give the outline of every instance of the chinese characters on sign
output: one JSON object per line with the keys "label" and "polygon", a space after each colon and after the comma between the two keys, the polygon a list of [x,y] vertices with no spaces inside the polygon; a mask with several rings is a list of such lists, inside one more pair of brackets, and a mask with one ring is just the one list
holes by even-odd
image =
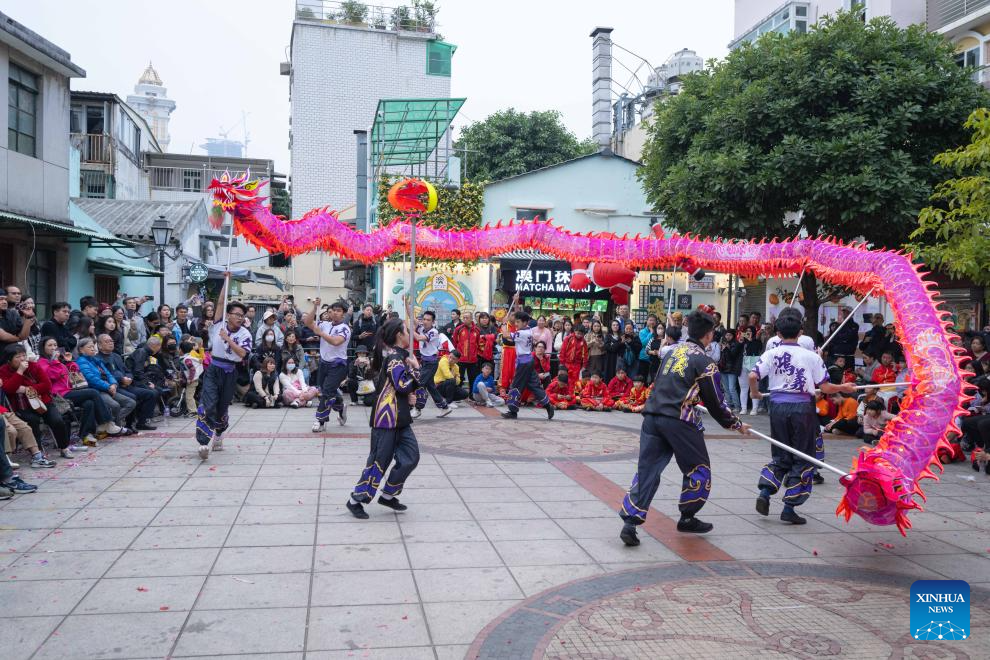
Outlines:
{"label": "chinese characters on sign", "polygon": [[[571,293],[570,285],[571,273],[564,270],[538,269],[518,270],[515,274],[515,280],[516,290],[521,293]],[[592,287],[590,285],[582,291],[590,291]]]}
{"label": "chinese characters on sign", "polygon": [[715,276],[710,274],[704,276],[701,280],[697,280],[693,277],[688,277],[688,285],[687,287],[689,291],[694,290],[714,290],[715,286]]}

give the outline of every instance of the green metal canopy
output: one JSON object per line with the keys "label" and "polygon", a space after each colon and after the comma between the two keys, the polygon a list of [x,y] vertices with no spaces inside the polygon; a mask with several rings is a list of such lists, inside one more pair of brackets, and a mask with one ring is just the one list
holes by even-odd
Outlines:
{"label": "green metal canopy", "polygon": [[379,101],[369,142],[372,158],[372,167],[409,165],[426,162],[437,147],[439,141],[466,99],[462,98],[444,98],[440,99],[383,99]]}

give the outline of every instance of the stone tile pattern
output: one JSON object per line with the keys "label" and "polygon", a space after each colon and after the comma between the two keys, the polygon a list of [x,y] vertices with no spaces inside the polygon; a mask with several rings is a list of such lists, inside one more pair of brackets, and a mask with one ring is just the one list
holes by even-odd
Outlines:
{"label": "stone tile pattern", "polygon": [[[662,542],[644,533],[642,546],[630,550],[617,541],[616,502],[604,501],[544,458],[492,453],[504,430],[477,410],[464,407],[445,420],[433,421],[431,408],[416,429],[425,451],[402,499],[411,509],[401,516],[371,504],[369,522],[354,521],[342,505],[368,454],[366,409],[352,407],[349,423],[322,437],[310,433],[312,410],[250,411],[235,405],[226,450],[202,464],[195,456],[191,420],[168,419],[158,432],[104,443],[99,449],[47,471],[21,470],[41,491],[0,503],[0,593],[7,610],[5,658],[137,658],[237,656],[275,658],[462,658],[484,628],[528,598],[577,580],[659,565],[688,570],[695,566]],[[789,562],[796,576],[827,567],[840,582],[857,571],[888,571],[910,576],[964,578],[976,587],[990,575],[990,515],[986,515],[990,481],[961,465],[949,466],[941,482],[930,485],[927,513],[913,514],[916,527],[905,540],[893,530],[835,520],[833,513],[840,489],[831,478],[803,508],[811,521],[799,530],[753,512],[754,480],[768,453],[762,442],[712,433],[713,496],[703,515],[717,527],[705,540],[738,560]],[[512,436],[531,436],[558,452],[571,434],[581,439],[583,425],[598,425],[602,433],[635,437],[640,419],[633,415],[567,412],[548,424],[542,411],[524,410]],[[623,490],[629,484],[636,458],[618,454],[574,458]],[[664,476],[655,510],[675,517],[680,478],[673,466]],[[828,439],[829,461],[848,466],[858,444]],[[457,454],[429,448],[456,434]],[[709,576],[708,572],[670,574],[672,582]],[[890,608],[890,628],[906,627],[897,609]],[[573,594],[567,598],[590,605],[602,596]],[[548,615],[540,637],[559,619]],[[707,562],[711,571],[734,562]]]}

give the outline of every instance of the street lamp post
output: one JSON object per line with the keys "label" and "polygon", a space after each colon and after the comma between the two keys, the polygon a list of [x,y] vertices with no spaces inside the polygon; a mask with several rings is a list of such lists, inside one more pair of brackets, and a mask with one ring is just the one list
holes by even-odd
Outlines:
{"label": "street lamp post", "polygon": [[154,243],[158,251],[159,263],[159,267],[161,272],[160,281],[160,297],[159,304],[164,304],[165,300],[165,251],[170,241],[173,230],[166,220],[164,215],[160,215],[152,224],[152,232]]}

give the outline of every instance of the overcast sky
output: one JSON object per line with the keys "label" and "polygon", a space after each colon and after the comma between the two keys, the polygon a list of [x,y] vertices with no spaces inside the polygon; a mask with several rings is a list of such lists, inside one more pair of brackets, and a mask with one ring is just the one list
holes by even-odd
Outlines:
{"label": "overcast sky", "polygon": [[[72,80],[72,89],[129,94],[150,59],[177,106],[171,118],[171,152],[204,153],[197,147],[208,137],[219,137],[220,128],[232,129],[230,138],[243,140],[242,111],[248,113],[249,156],[274,158],[278,170],[288,173],[288,77],[279,76],[279,62],[286,60],[295,0],[243,0],[222,2],[183,0],[149,2],[142,0],[0,0],[2,11],[72,54],[72,60],[87,71],[87,78]],[[657,66],[676,50],[689,47],[706,59],[725,56],[732,33],[733,0],[714,0],[631,2],[624,0],[501,0],[497,2],[441,0],[438,21],[444,38],[458,46],[453,62],[452,94],[469,99],[455,122],[456,127],[511,106],[521,110],[557,109],[579,139],[591,135],[591,30],[598,25],[614,27],[613,40]],[[613,55],[634,70],[641,62],[616,48]],[[625,85],[630,73],[617,64],[612,75]]]}

